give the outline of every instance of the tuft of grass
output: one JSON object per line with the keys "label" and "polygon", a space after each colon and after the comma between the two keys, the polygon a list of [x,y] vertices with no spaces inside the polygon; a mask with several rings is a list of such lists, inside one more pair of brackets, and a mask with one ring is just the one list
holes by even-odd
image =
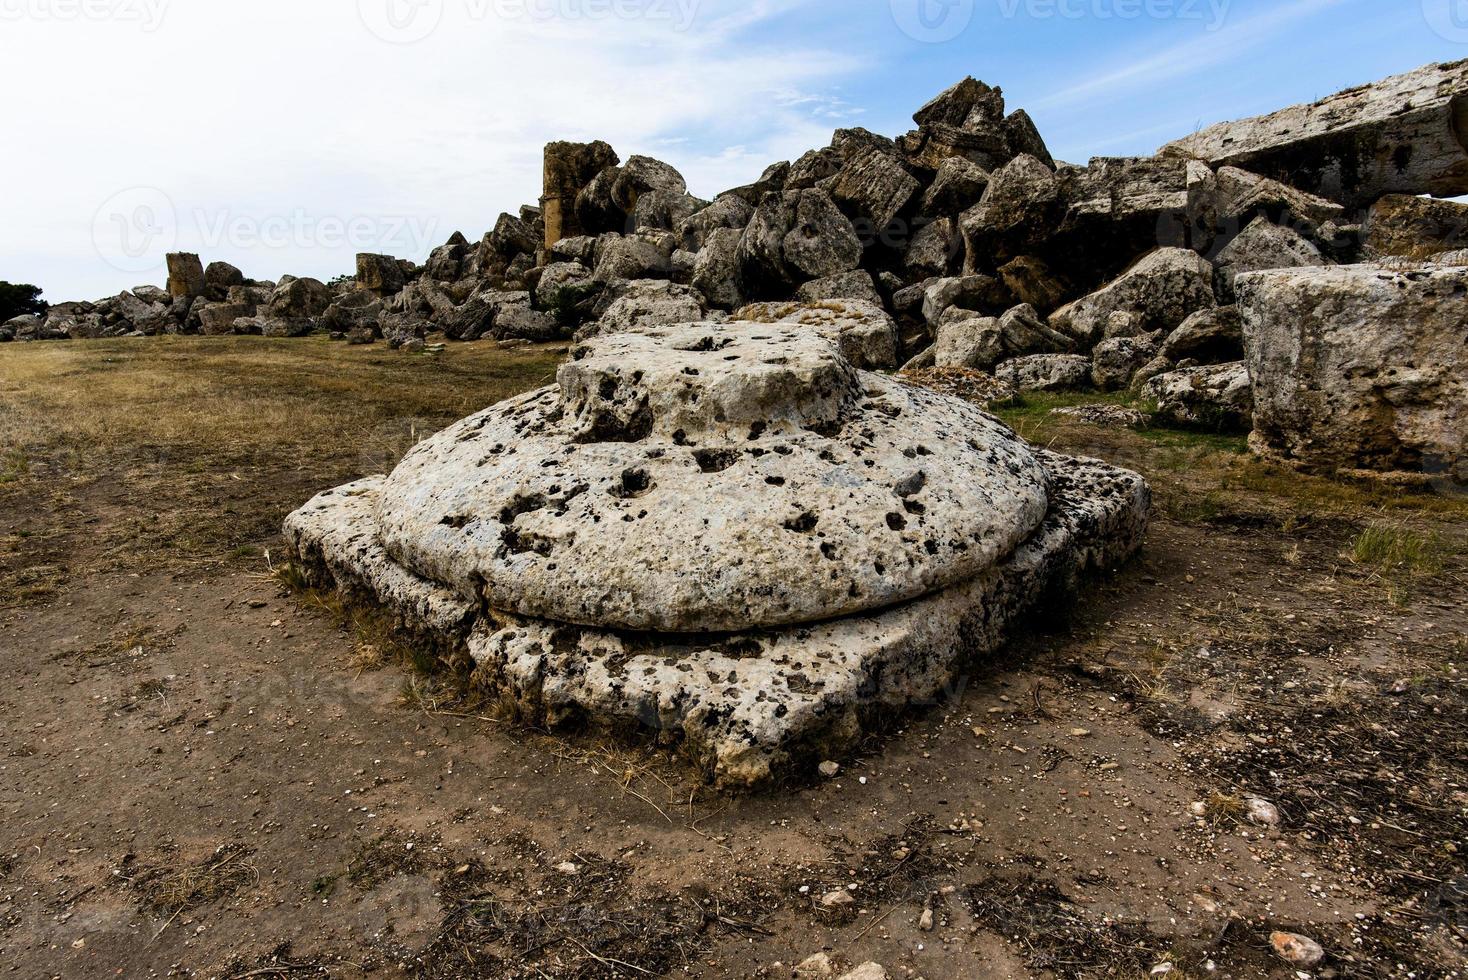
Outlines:
{"label": "tuft of grass", "polygon": [[211,904],[259,881],[259,871],[248,861],[254,851],[241,845],[232,843],[221,846],[208,858],[198,864],[185,866],[160,866],[146,871],[131,880],[134,887],[143,894],[145,904],[153,911],[175,915],[183,911]]}
{"label": "tuft of grass", "polygon": [[1411,577],[1435,575],[1442,569],[1443,559],[1441,541],[1436,535],[1425,535],[1401,525],[1372,524],[1352,539],[1348,554],[1351,561],[1387,577],[1405,575]]}

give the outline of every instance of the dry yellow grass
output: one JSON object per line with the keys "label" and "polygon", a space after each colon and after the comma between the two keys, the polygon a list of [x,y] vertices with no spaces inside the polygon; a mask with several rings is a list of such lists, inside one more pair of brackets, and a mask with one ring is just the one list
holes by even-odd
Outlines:
{"label": "dry yellow grass", "polygon": [[270,539],[284,514],[320,489],[390,467],[418,440],[460,417],[518,393],[552,382],[560,347],[500,349],[489,343],[452,346],[438,356],[401,354],[381,346],[353,347],[316,337],[300,339],[163,337],[62,343],[10,344],[0,351],[0,604],[46,597],[83,567],[147,568],[252,556]]}

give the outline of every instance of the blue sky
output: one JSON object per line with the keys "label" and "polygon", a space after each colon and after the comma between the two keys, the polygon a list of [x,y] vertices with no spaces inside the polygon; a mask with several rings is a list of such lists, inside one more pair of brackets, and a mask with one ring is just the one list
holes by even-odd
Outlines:
{"label": "blue sky", "polygon": [[1011,107],[1028,108],[1057,157],[1079,163],[1094,155],[1142,154],[1212,121],[1258,114],[1432,62],[1468,57],[1468,0],[420,0],[0,0],[0,58],[10,78],[34,80],[6,102],[7,129],[30,137],[0,156],[7,192],[0,204],[0,279],[42,284],[48,299],[94,298],[142,283],[162,283],[162,252],[177,247],[233,262],[258,278],[349,273],[356,251],[383,251],[420,260],[455,229],[477,239],[498,215],[538,196],[540,147],[547,139],[607,138],[621,154],[650,153],[678,166],[704,197],[754,178],[765,165],[826,143],[835,127],[856,125],[897,136],[924,101],[968,73],[1003,87]]}

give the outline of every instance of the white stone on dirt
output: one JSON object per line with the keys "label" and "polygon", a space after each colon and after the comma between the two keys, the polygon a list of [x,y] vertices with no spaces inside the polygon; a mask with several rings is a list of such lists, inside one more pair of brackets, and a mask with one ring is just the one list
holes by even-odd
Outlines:
{"label": "white stone on dirt", "polygon": [[842,975],[838,980],[888,980],[889,974],[883,966],[874,962],[867,962]]}
{"label": "white stone on dirt", "polygon": [[871,723],[943,689],[967,657],[997,649],[1016,616],[1073,587],[1081,573],[1112,567],[1137,549],[1150,512],[1147,485],[1135,474],[1030,448],[998,422],[968,403],[857,370],[828,342],[795,323],[746,323],[644,328],[580,345],[559,374],[559,385],[509,400],[438,433],[412,451],[395,472],[321,495],[286,521],[291,547],[315,577],[390,607],[408,628],[470,655],[479,685],[550,727],[571,723],[680,732],[690,755],[721,785],[748,786],[853,749]]}
{"label": "white stone on dirt", "polygon": [[1275,931],[1270,936],[1271,944],[1277,955],[1285,961],[1302,968],[1309,968],[1317,965],[1324,959],[1325,951],[1315,940],[1302,935],[1279,931]]}

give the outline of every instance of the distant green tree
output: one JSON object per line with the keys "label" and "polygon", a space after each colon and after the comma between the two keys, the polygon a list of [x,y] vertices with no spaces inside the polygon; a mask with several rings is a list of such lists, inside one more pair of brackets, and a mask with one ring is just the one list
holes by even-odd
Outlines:
{"label": "distant green tree", "polygon": [[40,298],[43,289],[36,286],[27,284],[14,284],[0,280],[0,324],[19,315],[30,314],[43,315],[46,311],[49,305]]}

